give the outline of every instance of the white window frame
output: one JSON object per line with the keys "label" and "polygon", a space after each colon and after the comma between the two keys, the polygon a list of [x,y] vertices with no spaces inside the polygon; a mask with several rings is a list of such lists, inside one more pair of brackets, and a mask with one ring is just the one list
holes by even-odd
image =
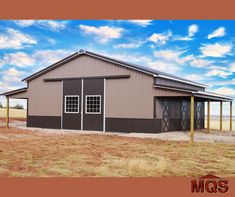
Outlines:
{"label": "white window frame", "polygon": [[[85,113],[88,114],[101,114],[101,107],[102,103],[101,99],[101,95],[86,95],[85,98]],[[99,112],[87,112],[87,97],[99,97],[100,99],[100,101]]]}
{"label": "white window frame", "polygon": [[[80,100],[79,95],[65,95],[64,106],[64,112],[68,114],[79,114],[79,106],[80,108],[79,103],[79,98]],[[66,107],[67,96],[68,97],[77,97],[78,99],[78,111],[76,112],[67,112]]]}

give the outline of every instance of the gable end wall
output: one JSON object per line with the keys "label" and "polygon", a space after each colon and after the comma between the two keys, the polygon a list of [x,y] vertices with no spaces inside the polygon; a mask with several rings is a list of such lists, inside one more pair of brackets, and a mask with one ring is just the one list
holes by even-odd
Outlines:
{"label": "gable end wall", "polygon": [[106,117],[115,118],[132,118],[153,119],[153,96],[187,96],[188,94],[175,91],[166,90],[153,88],[154,80],[152,76],[148,75],[104,61],[84,55],[53,70],[29,82],[28,86],[29,108],[29,116],[61,116],[62,100],[62,82],[44,82],[43,80],[47,78],[58,78],[81,77],[108,76],[106,75],[131,75],[130,79],[118,79],[106,80]]}

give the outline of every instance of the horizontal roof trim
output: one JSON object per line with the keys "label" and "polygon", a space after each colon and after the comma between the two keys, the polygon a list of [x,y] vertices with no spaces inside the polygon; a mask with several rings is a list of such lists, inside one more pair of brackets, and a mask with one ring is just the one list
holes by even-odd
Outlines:
{"label": "horizontal roof trim", "polygon": [[130,78],[131,75],[111,75],[109,76],[100,76],[84,77],[74,77],[58,78],[47,78],[43,80],[46,82],[52,82],[66,80],[70,80],[85,79],[125,79]]}
{"label": "horizontal roof trim", "polygon": [[214,99],[220,100],[224,100],[231,101],[234,99],[231,97],[230,97],[220,94],[209,92],[205,92],[199,91],[197,92],[193,92],[193,96],[194,95],[198,97],[202,96],[210,98],[208,97],[210,97]]}
{"label": "horizontal roof trim", "polygon": [[0,95],[5,96],[10,96],[24,92],[28,91],[27,90],[27,88],[21,88],[19,89],[18,89],[10,91],[0,94]]}
{"label": "horizontal roof trim", "polygon": [[162,75],[158,75],[155,77],[163,78],[171,80],[180,82],[192,85],[200,87],[204,87],[205,88],[209,86],[202,84],[198,83],[185,80],[181,79],[183,80],[175,78],[167,76]]}
{"label": "horizontal roof trim", "polygon": [[219,94],[208,92],[207,92],[197,91],[199,92],[191,91],[183,89],[174,88],[163,86],[154,85],[155,88],[159,88],[172,90],[179,91],[187,93],[191,93],[193,97],[194,96],[200,98],[210,99],[218,101],[227,101],[229,102],[233,100],[231,97],[229,97]]}
{"label": "horizontal roof trim", "polygon": [[156,88],[158,88],[172,90],[179,91],[187,93],[192,93],[192,91],[184,89],[176,88],[167,86],[155,85],[153,86]]}

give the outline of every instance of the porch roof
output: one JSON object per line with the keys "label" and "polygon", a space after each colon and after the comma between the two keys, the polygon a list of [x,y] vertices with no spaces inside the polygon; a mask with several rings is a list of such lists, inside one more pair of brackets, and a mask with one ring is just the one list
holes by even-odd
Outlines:
{"label": "porch roof", "polygon": [[18,94],[20,94],[26,92],[27,92],[27,88],[25,87],[23,88],[18,89],[11,91],[5,92],[0,94],[0,96],[4,96],[8,97],[15,96]]}
{"label": "porch roof", "polygon": [[[175,88],[164,86],[160,86],[154,85],[154,88],[158,88],[165,89],[170,91],[174,90],[175,91],[185,92],[189,94],[189,96],[194,96],[194,97],[202,100],[203,101],[208,101],[206,100],[210,99],[210,101],[216,101],[214,102],[222,101],[229,102],[233,101],[233,98],[231,97],[220,94],[215,93],[211,92],[203,91],[195,91],[179,88]],[[169,97],[169,95],[165,96],[167,97]],[[160,96],[163,97],[165,97],[164,96]]]}
{"label": "porch roof", "polygon": [[212,101],[223,101],[230,102],[234,99],[231,97],[220,94],[210,92],[198,91],[196,92],[192,92],[192,95],[196,97],[201,99],[206,100],[210,99]]}

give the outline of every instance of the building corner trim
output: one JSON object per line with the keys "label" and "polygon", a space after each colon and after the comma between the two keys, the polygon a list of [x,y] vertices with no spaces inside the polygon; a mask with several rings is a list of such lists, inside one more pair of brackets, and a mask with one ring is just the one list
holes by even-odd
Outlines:
{"label": "building corner trim", "polygon": [[103,95],[104,93],[103,100],[103,132],[107,131],[106,130],[106,121],[105,123],[106,115],[106,80],[104,77],[104,88]]}

